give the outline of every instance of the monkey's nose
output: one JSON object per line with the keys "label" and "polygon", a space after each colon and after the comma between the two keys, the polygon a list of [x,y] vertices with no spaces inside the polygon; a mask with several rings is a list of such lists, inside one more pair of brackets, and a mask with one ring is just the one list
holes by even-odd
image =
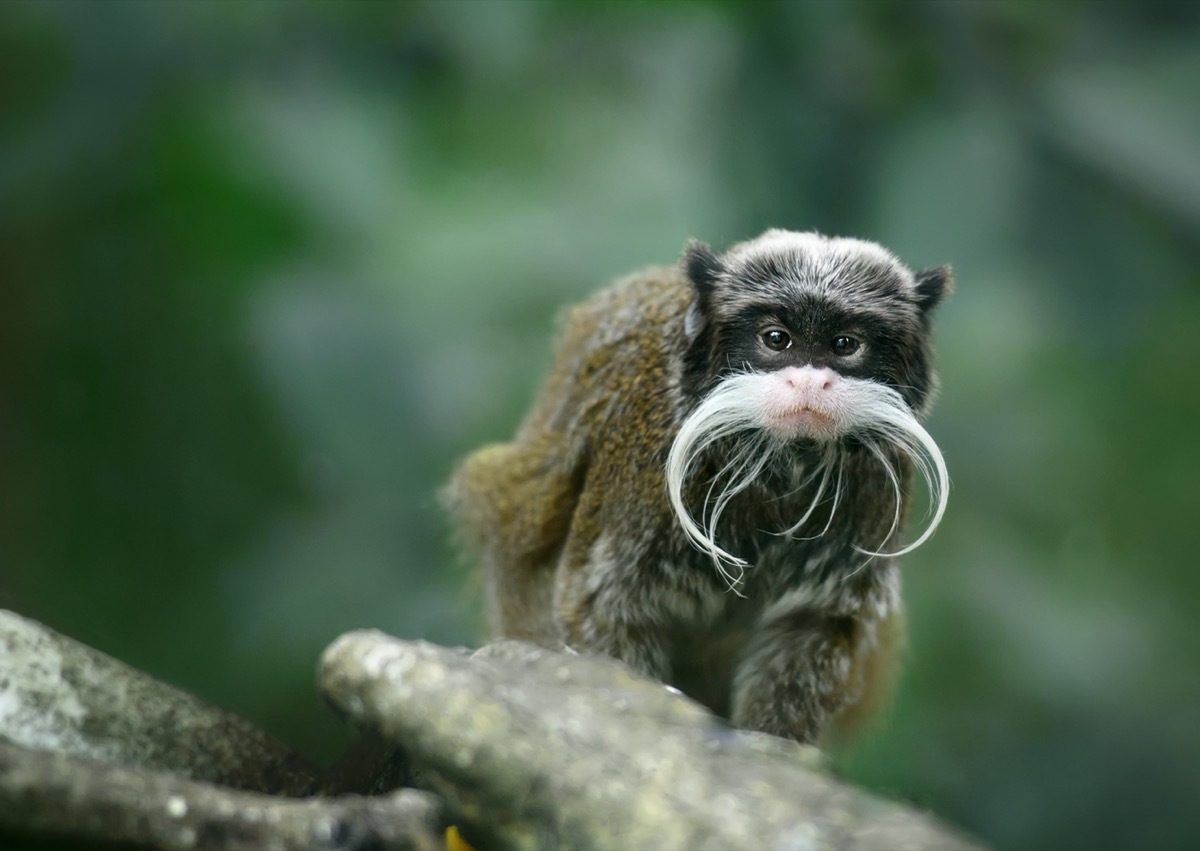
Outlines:
{"label": "monkey's nose", "polygon": [[832,389],[835,383],[836,375],[833,370],[827,367],[818,368],[810,366],[802,367],[786,367],[780,370],[779,374],[787,386],[793,389],[803,391],[828,391]]}

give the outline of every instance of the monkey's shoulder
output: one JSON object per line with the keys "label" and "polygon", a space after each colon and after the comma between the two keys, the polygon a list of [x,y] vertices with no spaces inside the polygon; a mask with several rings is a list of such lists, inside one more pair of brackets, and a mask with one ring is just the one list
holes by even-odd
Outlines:
{"label": "monkey's shoulder", "polygon": [[643,340],[661,340],[675,335],[682,336],[682,319],[692,298],[691,290],[686,279],[677,267],[651,267],[629,275],[598,291],[584,301],[568,310],[563,320],[559,340],[559,354],[576,354],[583,357],[608,350],[615,346],[636,344]]}
{"label": "monkey's shoulder", "polygon": [[688,282],[676,267],[650,268],[618,280],[567,311],[562,317],[553,366],[516,437],[516,442],[541,454],[546,467],[566,474],[593,459],[602,446],[617,444],[636,456],[641,445],[661,438],[679,407],[671,401],[678,392],[679,359],[686,344],[682,320],[692,297]]}
{"label": "monkey's shoulder", "polygon": [[559,391],[552,394],[570,400],[567,404],[582,416],[575,423],[589,429],[614,427],[613,417],[620,417],[627,427],[629,418],[640,421],[654,410],[664,411],[662,404],[677,390],[679,365],[685,346],[684,316],[693,297],[690,285],[677,267],[653,267],[622,278],[566,312],[562,322],[550,384],[558,384]]}
{"label": "monkey's shoulder", "polygon": [[512,441],[479,449],[461,463],[447,491],[447,499],[476,544],[527,554],[533,544],[548,551],[561,543],[582,491],[585,476],[603,484],[592,498],[615,489],[637,499],[636,490],[662,491],[655,472],[665,459],[659,458],[677,406],[665,403],[677,389],[672,362],[683,343],[683,318],[691,298],[689,286],[677,268],[647,269],[617,281],[564,313],[553,368]]}

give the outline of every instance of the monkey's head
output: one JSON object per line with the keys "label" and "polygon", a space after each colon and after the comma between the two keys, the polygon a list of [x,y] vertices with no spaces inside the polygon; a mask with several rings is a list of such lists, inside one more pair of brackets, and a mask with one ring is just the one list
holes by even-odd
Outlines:
{"label": "monkey's head", "polygon": [[[901,487],[884,448],[891,446],[910,456],[929,484],[937,507],[926,532],[901,553],[926,541],[944,511],[947,479],[940,451],[917,419],[927,411],[936,388],[930,349],[931,313],[951,287],[951,271],[943,266],[914,273],[883,247],[871,242],[772,229],[719,255],[698,241],[688,245],[680,262],[695,292],[685,322],[686,349],[680,386],[695,407],[681,426],[670,453],[667,476],[673,506],[688,536],[719,563],[745,564],[716,545],[712,531],[724,505],[793,447],[803,446],[822,459],[814,473],[823,476],[814,504],[794,528],[803,525],[851,446],[866,448],[883,464],[895,489],[898,523]],[[726,477],[706,504],[702,528],[684,508],[682,486],[706,451],[726,446],[730,456],[722,466]]]}

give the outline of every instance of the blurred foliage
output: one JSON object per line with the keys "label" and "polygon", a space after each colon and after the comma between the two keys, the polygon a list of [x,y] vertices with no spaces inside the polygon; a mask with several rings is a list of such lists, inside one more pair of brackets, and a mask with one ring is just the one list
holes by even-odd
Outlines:
{"label": "blurred foliage", "polygon": [[0,602],[258,720],[307,752],[329,758],[345,738],[312,695],[314,655],[340,630],[371,626],[448,643],[473,641],[479,620],[466,569],[456,564],[434,494],[458,455],[512,430],[546,364],[554,312],[617,274],[673,259],[690,235],[723,246],[774,225],[875,238],[915,266],[954,262],[960,286],[938,321],[944,394],[932,423],[955,478],[950,512],[936,539],[907,560],[913,647],[892,718],[839,763],[856,780],[921,803],[1003,848],[1189,848],[1200,834],[1194,803],[1200,757],[1200,582],[1186,544],[1200,504],[1200,385],[1200,3],[1052,2],[577,3],[3,2],[0,18]]}

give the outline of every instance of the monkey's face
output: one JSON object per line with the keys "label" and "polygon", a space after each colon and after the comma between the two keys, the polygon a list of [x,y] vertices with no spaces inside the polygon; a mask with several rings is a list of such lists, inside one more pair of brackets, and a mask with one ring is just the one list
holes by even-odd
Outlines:
{"label": "monkey's face", "polygon": [[[949,271],[941,267],[915,275],[881,246],[860,240],[830,239],[813,234],[768,231],[765,235],[737,246],[719,258],[703,245],[691,244],[683,260],[697,296],[688,321],[689,348],[685,358],[685,387],[697,400],[713,390],[722,379],[735,373],[778,373],[790,368],[832,371],[837,376],[818,381],[812,373],[806,379],[787,371],[776,384],[780,396],[796,395],[787,391],[805,389],[800,407],[823,400],[837,408],[838,377],[875,382],[896,390],[916,413],[924,412],[934,389],[928,342],[930,313],[948,287]],[[770,398],[764,404],[786,404],[785,398]]]}
{"label": "monkey's face", "polygon": [[[895,488],[898,521],[901,488],[885,447],[894,447],[912,458],[934,491],[939,508],[930,528],[913,546],[927,538],[945,505],[946,474],[939,450],[916,417],[927,405],[935,385],[929,357],[929,315],[949,284],[946,268],[929,270],[916,276],[885,250],[873,243],[770,230],[760,238],[737,246],[718,259],[706,246],[691,244],[683,262],[697,295],[684,325],[688,344],[683,367],[683,389],[697,403],[680,427],[669,456],[666,478],[677,516],[693,541],[720,561],[739,562],[715,544],[712,531],[723,507],[792,445],[816,446],[819,470],[841,469],[847,445],[864,449],[879,459]],[[682,484],[711,449],[727,454],[719,475],[725,475],[703,529],[693,521],[683,504]]]}
{"label": "monkey's face", "polygon": [[716,359],[710,359],[710,393],[722,380],[737,375],[759,376],[757,380],[744,382],[741,402],[760,426],[783,438],[805,438],[821,441],[839,440],[850,435],[861,418],[854,413],[874,385],[895,389],[912,408],[927,396],[931,378],[920,345],[916,346],[918,358],[903,358],[896,333],[878,317],[865,311],[857,313],[828,303],[827,297],[806,295],[784,303],[746,305],[715,329]]}

